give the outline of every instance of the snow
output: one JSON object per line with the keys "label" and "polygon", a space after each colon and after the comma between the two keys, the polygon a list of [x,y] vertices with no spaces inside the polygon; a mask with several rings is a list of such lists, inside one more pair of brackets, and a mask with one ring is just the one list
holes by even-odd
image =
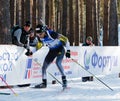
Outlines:
{"label": "snow", "polygon": [[[12,90],[19,95],[17,96],[9,89],[0,89],[0,92],[8,92],[12,94],[10,95],[0,95],[0,101],[120,101],[120,79],[118,75],[119,74],[111,74],[113,75],[101,76],[96,76],[101,80],[108,86],[113,89],[113,91],[111,90],[102,83],[95,78],[94,79],[93,81],[82,82],[81,78],[70,80],[68,80],[68,86],[71,88],[63,92],[60,90],[62,89],[61,85],[57,83],[58,84],[50,84],[49,82],[47,88],[43,89],[34,89],[30,87],[13,87]],[[34,84],[30,85],[33,86]]]}

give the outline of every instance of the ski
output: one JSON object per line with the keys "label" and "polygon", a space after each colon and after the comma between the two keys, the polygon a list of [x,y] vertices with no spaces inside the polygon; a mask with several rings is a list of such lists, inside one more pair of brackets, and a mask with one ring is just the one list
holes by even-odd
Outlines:
{"label": "ski", "polygon": [[54,98],[54,96],[58,96],[64,93],[66,93],[72,88],[70,87],[67,87],[63,88],[59,91],[55,93],[57,94],[53,95]]}
{"label": "ski", "polygon": [[[69,93],[70,89],[71,91],[71,86],[70,88],[69,86],[64,88],[63,87],[54,91],[53,89],[52,93],[54,94],[50,95],[53,97],[58,96],[62,96],[62,94],[66,94]],[[33,86],[29,87],[29,88],[43,91],[43,90],[46,91],[44,90],[48,88],[36,88]],[[41,93],[40,96],[41,97],[45,97],[46,95]],[[48,90],[47,89],[47,91],[48,91]]]}
{"label": "ski", "polygon": [[8,93],[0,92],[0,95],[10,95],[10,93]]}
{"label": "ski", "polygon": [[62,91],[61,92],[67,91],[71,89],[71,87],[63,87]]}
{"label": "ski", "polygon": [[64,90],[68,90],[72,87],[63,87],[63,92]]}
{"label": "ski", "polygon": [[31,87],[29,88],[36,89],[46,89],[44,88],[39,88],[35,87]]}
{"label": "ski", "polygon": [[64,87],[66,88],[62,88],[59,92],[58,90],[57,95],[64,93],[66,93],[72,88],[70,87]]}

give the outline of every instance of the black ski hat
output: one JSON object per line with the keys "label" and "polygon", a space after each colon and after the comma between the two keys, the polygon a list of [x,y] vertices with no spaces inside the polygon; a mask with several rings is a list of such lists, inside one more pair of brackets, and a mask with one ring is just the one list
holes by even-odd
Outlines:
{"label": "black ski hat", "polygon": [[30,26],[31,25],[30,21],[26,21],[24,25],[25,26]]}
{"label": "black ski hat", "polygon": [[40,33],[46,31],[46,26],[44,26],[40,24],[38,24],[36,28],[36,33]]}

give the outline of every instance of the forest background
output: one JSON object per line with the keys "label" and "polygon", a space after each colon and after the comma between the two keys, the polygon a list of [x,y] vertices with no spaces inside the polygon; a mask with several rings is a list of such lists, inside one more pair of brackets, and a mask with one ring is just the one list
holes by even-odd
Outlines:
{"label": "forest background", "polygon": [[118,46],[118,40],[120,40],[118,36],[118,25],[120,22],[120,0],[0,0],[0,44],[11,44],[11,35],[10,30],[14,25],[18,25],[23,26],[25,22],[25,21],[29,20],[32,24],[32,28],[35,29],[36,25],[40,23],[40,19],[42,19],[49,28],[58,32],[68,37],[70,41],[70,45],[73,46],[78,46],[82,43],[85,42],[85,38],[89,35],[93,37],[94,45],[99,46],[102,44],[100,43],[101,39],[100,36],[103,35],[103,41],[102,39],[103,46]]}

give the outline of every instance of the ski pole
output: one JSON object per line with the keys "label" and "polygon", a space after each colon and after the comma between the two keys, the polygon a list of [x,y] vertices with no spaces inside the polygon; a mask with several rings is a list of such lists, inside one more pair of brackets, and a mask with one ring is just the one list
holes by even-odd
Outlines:
{"label": "ski pole", "polygon": [[58,83],[62,85],[62,83],[53,75],[49,72],[47,73],[52,76]]}
{"label": "ski pole", "polygon": [[[48,74],[55,79],[58,83],[62,85],[62,82],[61,82],[53,75],[49,72],[47,71]],[[33,59],[40,67],[41,65],[37,60]]]}
{"label": "ski pole", "polygon": [[41,22],[43,26],[47,26],[43,20],[41,18],[40,21]]}
{"label": "ski pole", "polygon": [[85,67],[80,64],[75,60],[71,58],[73,62],[74,62],[79,65],[79,66],[90,74],[94,77],[104,85],[112,91],[113,91],[113,89],[101,80],[92,73],[84,68]]}
{"label": "ski pole", "polygon": [[14,92],[14,91],[3,78],[0,76],[1,79],[6,85],[13,93],[15,96],[18,96],[18,94]]}

